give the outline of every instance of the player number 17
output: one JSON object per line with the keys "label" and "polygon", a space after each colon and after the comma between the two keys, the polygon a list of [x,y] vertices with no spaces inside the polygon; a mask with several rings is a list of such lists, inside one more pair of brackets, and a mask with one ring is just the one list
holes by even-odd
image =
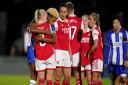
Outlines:
{"label": "player number 17", "polygon": [[[76,28],[78,27],[75,26],[71,26],[71,39],[73,40],[76,32]],[[72,31],[72,29],[73,29],[73,30]]]}

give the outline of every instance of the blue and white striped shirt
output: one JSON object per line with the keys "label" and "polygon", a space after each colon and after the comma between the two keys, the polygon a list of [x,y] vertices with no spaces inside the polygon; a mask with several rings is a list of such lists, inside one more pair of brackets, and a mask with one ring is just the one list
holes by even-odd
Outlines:
{"label": "blue and white striped shirt", "polygon": [[104,55],[104,64],[111,64],[109,63],[116,65],[123,65],[124,60],[126,59],[127,49],[127,43],[128,45],[127,41],[128,37],[127,35],[127,31],[123,29],[119,29],[121,30],[119,32],[115,32],[112,30],[111,30],[107,32],[104,44],[105,44]]}

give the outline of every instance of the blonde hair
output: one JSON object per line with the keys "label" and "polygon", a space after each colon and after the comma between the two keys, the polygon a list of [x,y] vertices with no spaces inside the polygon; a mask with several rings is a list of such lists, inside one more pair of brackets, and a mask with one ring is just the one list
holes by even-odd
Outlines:
{"label": "blonde hair", "polygon": [[40,17],[38,16],[42,16],[40,15],[45,16],[46,16],[47,12],[43,9],[39,9],[41,10],[37,9],[35,12],[34,18],[36,23],[38,22],[36,21],[38,21]]}
{"label": "blonde hair", "polygon": [[47,14],[48,13],[54,17],[57,18],[59,18],[59,14],[56,8],[50,8],[47,10]]}
{"label": "blonde hair", "polygon": [[83,14],[81,17],[82,20],[81,29],[84,30],[85,26],[84,27],[84,22],[83,17],[86,17],[89,21],[89,16],[87,14]]}
{"label": "blonde hair", "polygon": [[92,16],[94,20],[95,20],[97,25],[100,26],[100,17],[98,13],[91,13],[90,16]]}

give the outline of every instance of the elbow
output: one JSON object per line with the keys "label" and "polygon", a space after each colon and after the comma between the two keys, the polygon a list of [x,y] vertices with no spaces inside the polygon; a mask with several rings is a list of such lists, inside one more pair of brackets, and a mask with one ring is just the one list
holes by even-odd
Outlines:
{"label": "elbow", "polygon": [[97,45],[94,47],[97,48],[99,46]]}
{"label": "elbow", "polygon": [[98,48],[98,44],[95,44],[94,47],[96,50]]}
{"label": "elbow", "polygon": [[31,27],[30,32],[34,32],[32,28]]}
{"label": "elbow", "polygon": [[52,44],[55,44],[56,43],[56,39],[53,39],[52,42]]}
{"label": "elbow", "polygon": [[55,44],[56,42],[56,40],[55,39],[51,39],[46,42],[50,44]]}
{"label": "elbow", "polygon": [[97,50],[98,46],[99,45],[94,45],[93,48],[93,50]]}
{"label": "elbow", "polygon": [[52,44],[55,44],[56,42],[56,38],[55,36],[52,40]]}

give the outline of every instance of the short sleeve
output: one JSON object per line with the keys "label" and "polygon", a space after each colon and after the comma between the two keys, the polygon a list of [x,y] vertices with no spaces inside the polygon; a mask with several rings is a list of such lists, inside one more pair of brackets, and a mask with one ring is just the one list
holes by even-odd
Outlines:
{"label": "short sleeve", "polygon": [[92,31],[92,36],[93,40],[99,39],[98,38],[99,33],[98,30],[95,29],[93,30]]}
{"label": "short sleeve", "polygon": [[58,28],[58,26],[57,22],[54,22],[55,28]]}
{"label": "short sleeve", "polygon": [[50,27],[50,29],[51,33],[55,33],[55,25],[53,23]]}
{"label": "short sleeve", "polygon": [[128,31],[126,31],[126,36],[128,42]]}

